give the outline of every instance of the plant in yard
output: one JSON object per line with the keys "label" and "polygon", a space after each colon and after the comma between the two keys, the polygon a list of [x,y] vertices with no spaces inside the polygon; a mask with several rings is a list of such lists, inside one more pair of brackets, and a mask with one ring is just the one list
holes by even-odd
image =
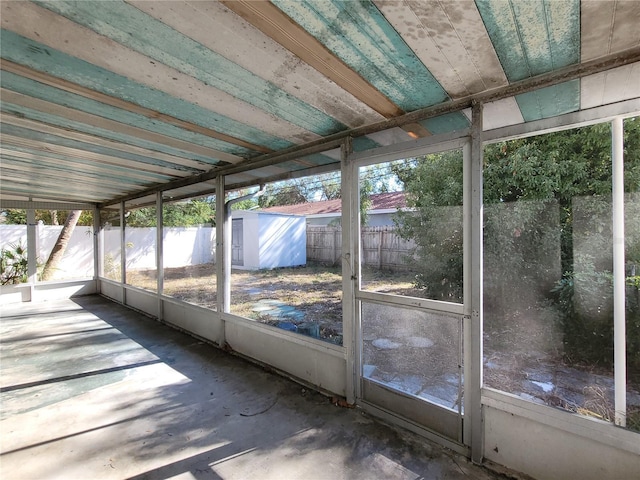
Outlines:
{"label": "plant in yard", "polygon": [[28,279],[28,256],[26,247],[19,243],[9,245],[0,249],[0,284],[4,285],[13,284],[26,283]]}

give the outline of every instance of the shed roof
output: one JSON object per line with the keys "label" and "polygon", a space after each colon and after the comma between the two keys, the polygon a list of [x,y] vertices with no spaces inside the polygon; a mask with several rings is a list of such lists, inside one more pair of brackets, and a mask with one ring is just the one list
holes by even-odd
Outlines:
{"label": "shed roof", "polygon": [[545,0],[378,0],[166,1],[123,0],[99,2],[50,1],[1,2],[1,144],[2,176],[0,201],[42,201],[104,203],[170,189],[166,197],[179,198],[214,190],[214,177],[225,173],[229,188],[338,167],[340,138],[353,135],[356,151],[468,128],[471,101],[485,101],[484,130],[525,123],[640,97],[640,1]]}

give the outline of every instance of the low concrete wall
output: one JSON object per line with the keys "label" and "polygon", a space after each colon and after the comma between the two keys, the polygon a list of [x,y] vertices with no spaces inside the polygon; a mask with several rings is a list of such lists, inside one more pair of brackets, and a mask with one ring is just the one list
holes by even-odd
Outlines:
{"label": "low concrete wall", "polygon": [[38,283],[34,285],[27,284],[9,285],[0,286],[0,305],[33,301],[47,301],[85,295],[89,295],[97,293],[97,282],[91,278],[87,280],[79,280]]}
{"label": "low concrete wall", "polygon": [[487,459],[517,471],[524,472],[538,480],[577,479],[585,480],[622,479],[638,478],[640,471],[640,446],[639,435],[607,423],[544,406],[532,404],[493,392],[490,398],[483,397],[485,453]]}
{"label": "low concrete wall", "polygon": [[158,318],[158,304],[162,301],[163,321],[180,329],[217,344],[222,337],[223,329],[226,341],[233,350],[246,357],[271,366],[301,381],[324,391],[343,396],[346,395],[346,355],[343,347],[327,343],[229,314],[224,315],[225,321],[221,320],[218,312],[167,297],[159,297],[154,293],[125,285],[125,297],[122,301],[122,288],[114,282],[101,282],[101,293],[105,296],[125,305]]}
{"label": "low concrete wall", "polygon": [[346,397],[346,367],[345,350],[341,347],[329,344],[323,345],[321,341],[315,341],[299,335],[240,318],[227,319],[225,327],[226,340],[233,350],[243,355],[262,362],[318,388],[322,390]]}
{"label": "low concrete wall", "polygon": [[125,286],[125,295],[124,304],[149,315],[158,318],[159,304],[157,293],[147,291],[133,287]]}
{"label": "low concrete wall", "polygon": [[30,301],[31,295],[31,289],[29,285],[25,284],[18,285],[0,285],[0,305],[5,305],[15,303],[20,303],[24,301]]}
{"label": "low concrete wall", "polygon": [[123,288],[121,284],[115,282],[107,281],[101,279],[99,282],[99,290],[102,295],[111,299],[119,303],[124,303],[124,298],[123,294],[124,292]]}
{"label": "low concrete wall", "polygon": [[222,323],[218,316],[217,312],[201,307],[171,300],[163,297],[162,301],[163,309],[163,321],[174,326],[217,344],[222,334]]}

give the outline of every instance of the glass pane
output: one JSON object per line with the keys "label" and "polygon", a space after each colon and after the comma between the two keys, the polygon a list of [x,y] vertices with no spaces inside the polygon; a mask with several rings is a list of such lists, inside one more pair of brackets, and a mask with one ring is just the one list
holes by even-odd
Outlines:
{"label": "glass pane", "polygon": [[41,275],[42,281],[49,281],[93,277],[94,273],[93,215],[91,211],[73,210],[51,210],[45,212],[49,215],[42,216],[37,225],[37,231],[40,263],[42,263]]}
{"label": "glass pane", "polygon": [[[215,248],[216,244],[215,211],[215,196],[205,198],[184,200],[179,202],[165,203],[163,207],[163,253],[164,283],[163,294],[191,303],[216,310],[217,297],[216,284]],[[171,196],[170,192],[166,192],[166,196]]]}
{"label": "glass pane", "polygon": [[[25,283],[28,282],[28,276],[27,229],[26,210],[22,209],[7,209],[1,211],[0,216],[2,220],[0,224],[0,285]],[[37,263],[41,263],[40,257]]]}
{"label": "glass pane", "polygon": [[121,241],[120,208],[107,208],[100,210],[100,222],[101,228],[100,239],[101,261],[101,276],[108,279],[121,282]]}
{"label": "glass pane", "polygon": [[421,398],[454,410],[462,409],[462,354],[461,319],[458,317],[412,310],[399,307],[361,302],[363,348],[363,376],[405,393]]}
{"label": "glass pane", "polygon": [[126,283],[146,290],[157,291],[156,245],[157,241],[156,230],[156,209],[155,205],[136,209],[130,208],[129,204],[125,204],[125,247],[126,269]]}
{"label": "glass pane", "polygon": [[[278,328],[340,345],[342,344],[342,293],[340,211],[340,172],[266,185],[264,196],[255,199],[243,200],[232,205],[232,247],[231,312],[238,315]],[[251,192],[237,192],[238,197]]]}
{"label": "glass pane", "polygon": [[463,278],[462,171],[462,150],[441,153],[360,168],[360,191],[362,290],[380,292],[461,303]]}
{"label": "glass pane", "polygon": [[626,341],[627,377],[628,381],[627,388],[627,427],[640,433],[640,192],[625,194],[625,225],[626,289]]}
{"label": "glass pane", "polygon": [[614,418],[613,351],[612,335],[613,317],[610,130],[606,124],[592,127],[492,145],[485,148],[484,193],[484,323],[485,385],[511,393],[528,400],[609,421]]}

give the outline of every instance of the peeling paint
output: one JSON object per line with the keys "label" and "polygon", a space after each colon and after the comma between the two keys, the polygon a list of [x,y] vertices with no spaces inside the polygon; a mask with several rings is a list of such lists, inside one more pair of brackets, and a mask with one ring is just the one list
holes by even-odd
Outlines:
{"label": "peeling paint", "polygon": [[251,150],[193,132],[187,131],[161,121],[114,107],[47,85],[4,71],[0,77],[0,85],[4,88],[29,96],[87,113],[94,114],[126,125],[139,127],[169,137],[232,154],[248,157],[256,153]]}
{"label": "peeling paint", "polygon": [[358,2],[343,2],[335,0],[323,2],[316,2],[288,0],[273,0],[274,4],[310,33],[343,61],[406,112],[436,104],[447,100],[448,96],[442,87],[409,47],[395,29],[391,26],[374,4],[368,1]]}
{"label": "peeling paint", "polygon": [[[513,0],[476,0],[476,4],[506,75],[510,82],[517,81],[580,62],[580,0],[565,0],[561,1],[543,0],[518,1]],[[554,115],[554,111],[565,113],[579,108],[579,82],[570,88],[552,90],[518,96],[517,100],[525,120],[544,118]],[[550,101],[550,105],[541,105],[538,101]],[[563,95],[557,96],[555,92],[563,90]],[[578,88],[577,97],[574,91]]]}
{"label": "peeling paint", "polygon": [[49,114],[18,105],[10,104],[4,101],[0,107],[1,112],[11,113],[20,117],[67,129],[67,130],[80,132],[117,142],[123,145],[131,145],[150,150],[165,153],[173,156],[180,157],[199,162],[203,164],[203,170],[205,165],[213,166],[220,162],[214,158],[207,157],[153,142],[143,140],[133,136],[120,134],[107,129],[90,126],[82,122],[78,122],[55,115]]}
{"label": "peeling paint", "polygon": [[283,119],[312,132],[325,135],[344,129],[346,126],[267,81],[252,73],[131,5],[118,1],[105,2],[67,1],[35,2],[39,5],[66,17],[98,33],[190,76],[230,94],[236,98],[255,106],[275,116]]}
{"label": "peeling paint", "polygon": [[42,47],[35,42],[3,29],[1,35],[3,57],[16,63],[27,66],[91,89],[191,123],[216,130],[227,135],[276,150],[293,146],[290,142],[274,137],[254,128],[159,91],[132,81],[127,78],[52,49],[48,49],[49,55],[36,54],[30,46]]}
{"label": "peeling paint", "polygon": [[3,134],[13,135],[34,141],[67,147],[117,158],[127,159],[133,162],[167,168],[174,170],[195,173],[201,172],[195,169],[161,160],[136,154],[126,152],[70,139],[21,127],[8,124],[3,122],[0,126],[0,132]]}
{"label": "peeling paint", "polygon": [[574,80],[572,81],[541,89],[540,90],[516,96],[516,100],[526,122],[560,115],[576,111],[579,109],[580,101],[580,80]]}

